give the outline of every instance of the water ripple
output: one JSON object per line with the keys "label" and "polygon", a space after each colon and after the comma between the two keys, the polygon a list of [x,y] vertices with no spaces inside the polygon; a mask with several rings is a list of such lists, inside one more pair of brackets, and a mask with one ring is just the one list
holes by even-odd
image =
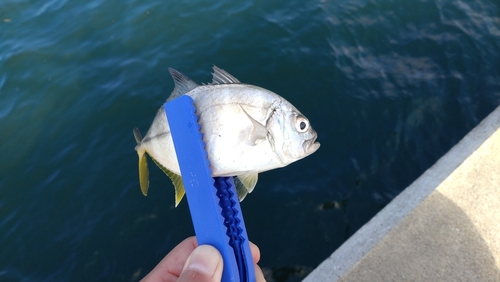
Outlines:
{"label": "water ripple", "polygon": [[249,233],[265,252],[260,265],[285,280],[287,265],[312,269],[450,148],[500,102],[500,17],[498,2],[484,0],[393,2],[384,0],[298,1],[279,2],[262,0],[234,1],[84,0],[9,0],[1,3],[0,21],[0,128],[4,137],[0,143],[1,167],[0,188],[0,237],[2,248],[0,279],[48,281],[53,280],[109,280],[138,279],[150,269],[181,239],[192,233],[187,204],[174,209],[171,183],[158,168],[151,166],[151,183],[156,183],[149,197],[141,197],[137,176],[137,155],[131,129],[137,125],[146,130],[158,108],[174,88],[167,67],[174,67],[188,74],[194,81],[209,81],[211,64],[222,67],[243,81],[273,90],[292,102],[312,121],[322,144],[320,152],[285,168],[260,174],[258,188],[242,203]]}

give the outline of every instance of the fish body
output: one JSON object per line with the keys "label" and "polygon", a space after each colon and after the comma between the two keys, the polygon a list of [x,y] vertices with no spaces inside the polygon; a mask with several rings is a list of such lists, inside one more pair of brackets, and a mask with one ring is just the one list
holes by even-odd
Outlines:
{"label": "fish body", "polygon": [[[214,66],[213,80],[211,84],[199,85],[178,71],[169,69],[175,83],[175,88],[167,102],[182,95],[188,95],[193,99],[210,165],[213,177],[222,176],[234,176],[240,200],[253,190],[260,172],[282,167],[316,152],[320,145],[316,140],[317,135],[310,125],[308,120],[290,103],[280,96],[261,87],[241,83],[225,71]],[[146,195],[149,184],[145,154],[149,155],[155,162],[173,181],[176,192],[176,206],[180,201],[184,194],[179,167],[166,115],[162,106],[158,111],[152,124],[146,135],[142,139],[137,129],[133,129],[138,143],[136,147],[139,157],[139,172],[142,193]]]}

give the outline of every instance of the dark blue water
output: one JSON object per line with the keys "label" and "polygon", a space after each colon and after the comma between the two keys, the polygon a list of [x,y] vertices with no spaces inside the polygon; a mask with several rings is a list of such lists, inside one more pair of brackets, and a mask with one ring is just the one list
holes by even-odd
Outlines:
{"label": "dark blue water", "polygon": [[168,251],[184,238],[194,234],[186,202],[175,209],[173,188],[168,178],[150,162],[151,187],[148,197],[142,197],[139,188],[133,126],[146,131],[159,107],[174,88],[166,68],[174,67],[198,82],[210,82],[212,64],[225,69],[243,82],[261,86],[280,94],[295,105],[310,119],[322,145],[317,153],[285,168],[261,174],[257,188],[242,204],[249,237],[262,249],[261,265],[269,281],[298,281],[307,274],[455,144],[500,103],[500,4],[497,0],[427,1],[271,1],[253,0],[237,1],[73,0],[3,0],[0,8],[0,281],[137,281],[153,268]]}

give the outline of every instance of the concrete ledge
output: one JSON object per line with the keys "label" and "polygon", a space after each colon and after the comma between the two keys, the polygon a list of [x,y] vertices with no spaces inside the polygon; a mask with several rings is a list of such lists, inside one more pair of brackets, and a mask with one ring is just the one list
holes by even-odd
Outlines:
{"label": "concrete ledge", "polygon": [[306,282],[329,281],[500,281],[500,106],[466,136],[433,166],[407,188],[349,239],[305,279]]}

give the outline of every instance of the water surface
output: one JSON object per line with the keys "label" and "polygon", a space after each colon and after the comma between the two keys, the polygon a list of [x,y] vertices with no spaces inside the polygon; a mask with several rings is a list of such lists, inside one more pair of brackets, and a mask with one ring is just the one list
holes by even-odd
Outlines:
{"label": "water surface", "polygon": [[55,0],[47,1],[7,0],[0,4],[0,156],[0,281],[137,281],[153,268],[170,249],[193,232],[186,201],[175,209],[173,188],[167,177],[150,162],[150,194],[143,198],[139,189],[133,127],[146,131],[158,109],[174,88],[167,67],[174,67],[198,82],[211,82],[211,65],[216,64],[242,81],[272,90],[296,105],[310,120],[322,145],[317,153],[285,168],[261,174],[257,188],[242,204],[249,237],[262,249],[261,265],[269,281],[299,281],[454,145],[500,103],[500,4],[494,0],[474,1],[298,1],[153,1]]}

